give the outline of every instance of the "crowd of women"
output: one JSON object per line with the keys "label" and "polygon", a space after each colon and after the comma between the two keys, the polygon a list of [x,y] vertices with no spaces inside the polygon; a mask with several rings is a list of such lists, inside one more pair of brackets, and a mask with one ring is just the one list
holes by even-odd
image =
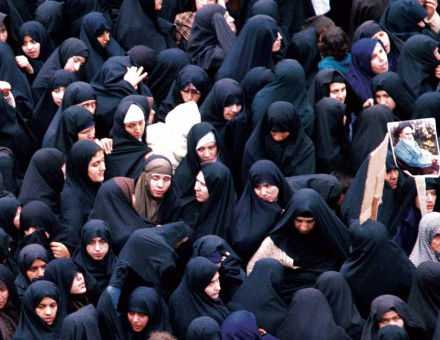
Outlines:
{"label": "crowd of women", "polygon": [[[383,193],[376,220],[359,221],[368,172],[368,155],[384,140],[389,122],[440,116],[440,21],[436,0],[400,0],[344,1],[344,13],[334,1],[292,0],[0,0],[0,335],[2,339],[149,339],[153,340],[312,339],[440,339],[440,203],[436,199],[440,181],[426,178],[426,197],[419,199],[413,178],[402,172],[389,151]],[[438,163],[429,159],[423,145],[414,145],[414,125],[399,122],[394,132],[404,164],[418,168],[421,174],[431,173]]]}

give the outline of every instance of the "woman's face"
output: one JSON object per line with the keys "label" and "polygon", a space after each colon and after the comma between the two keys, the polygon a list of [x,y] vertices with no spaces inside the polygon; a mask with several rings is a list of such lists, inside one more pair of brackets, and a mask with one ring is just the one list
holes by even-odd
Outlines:
{"label": "woman's face", "polygon": [[282,37],[280,33],[278,32],[277,31],[277,36],[272,46],[272,52],[274,53],[278,52],[281,48],[282,41]]}
{"label": "woman's face", "polygon": [[372,53],[370,63],[371,69],[374,74],[380,74],[388,71],[388,60],[387,55],[384,49],[380,43],[377,43]]}
{"label": "woman's face", "polygon": [[202,163],[207,162],[213,162],[217,158],[218,150],[216,142],[212,141],[198,148],[196,151],[199,158]]}
{"label": "woman's face", "polygon": [[56,301],[52,298],[47,296],[42,299],[35,309],[35,313],[49,326],[53,324],[57,314],[58,306]]}
{"label": "woman's face", "polygon": [[346,85],[347,84],[343,83],[334,82],[329,84],[329,97],[337,100],[342,103],[345,103],[345,101],[347,93],[346,89]]}
{"label": "woman's face", "polygon": [[101,47],[105,48],[108,43],[109,43],[111,39],[110,35],[110,31],[106,30],[101,34],[96,39],[100,45]]}
{"label": "woman's face", "polygon": [[9,295],[9,291],[5,284],[3,288],[0,288],[0,310],[4,308],[6,305],[8,301]]}
{"label": "woman's face", "polygon": [[32,38],[30,36],[26,36],[23,38],[22,49],[23,51],[26,55],[28,57],[31,59],[35,59],[39,57],[40,53],[40,47],[41,47],[40,43],[36,41]]}
{"label": "woman's face", "polygon": [[219,273],[217,272],[216,272],[213,277],[211,281],[206,287],[204,290],[207,295],[212,299],[217,299],[219,296],[220,290],[221,290],[219,277]]}
{"label": "woman's face", "polygon": [[51,93],[53,101],[58,107],[60,107],[62,103],[63,98],[65,91],[66,88],[64,87],[60,87],[55,89],[51,92]]}
{"label": "woman's face", "polygon": [[140,121],[136,121],[127,123],[124,124],[125,131],[127,132],[133,137],[139,140],[141,139],[145,130],[145,120],[138,120]]}
{"label": "woman's face", "polygon": [[201,172],[203,171],[199,171],[198,175],[197,175],[195,183],[194,188],[196,199],[200,203],[204,202],[209,198],[209,194],[208,190],[203,173]]}
{"label": "woman's face", "polygon": [[136,312],[128,312],[127,315],[128,320],[134,332],[139,332],[143,331],[146,326],[147,326],[149,319],[148,315]]}
{"label": "woman's face", "polygon": [[278,200],[279,188],[276,186],[265,182],[260,184],[256,187],[254,187],[254,191],[257,196],[263,200],[267,202],[274,202]]}
{"label": "woman's face", "polygon": [[82,56],[71,56],[67,61],[64,67],[64,69],[73,73],[79,71],[83,64],[84,65],[86,62],[86,58]]}
{"label": "woman's face", "polygon": [[154,0],[154,4],[155,8],[156,11],[160,11],[162,8],[162,0]]}
{"label": "woman's face", "polygon": [[432,239],[430,243],[430,246],[433,251],[437,253],[440,253],[440,234],[436,234]]}
{"label": "woman's face", "polygon": [[389,311],[383,314],[378,323],[378,328],[382,328],[389,325],[399,326],[398,327],[404,328],[404,320],[400,317],[396,311],[392,310]]}
{"label": "woman's face", "polygon": [[224,107],[223,114],[224,119],[228,121],[233,119],[241,110],[242,109],[242,105],[240,104],[234,104]]}
{"label": "woman's face", "polygon": [[96,100],[95,99],[89,100],[88,100],[75,105],[81,107],[87,110],[93,115],[95,114],[96,108]]}
{"label": "woman's face", "polygon": [[3,24],[0,28],[0,42],[6,42],[8,38],[8,32],[5,26]]}
{"label": "woman's face", "polygon": [[182,99],[184,103],[191,101],[198,103],[201,97],[201,94],[196,90],[186,90],[188,91],[181,90],[180,93]]}
{"label": "woman's face", "polygon": [[78,272],[75,276],[73,280],[72,285],[70,290],[70,294],[77,295],[86,293],[87,290],[85,282],[84,276],[82,273]]}
{"label": "woman's face", "polygon": [[47,266],[47,265],[44,261],[40,259],[36,259],[26,271],[26,274],[29,280],[31,281],[35,279],[42,279],[44,275],[45,270]]}
{"label": "woman's face", "polygon": [[102,150],[99,150],[91,159],[89,162],[88,169],[88,175],[89,179],[93,182],[98,182],[100,183],[104,181],[104,174],[106,169],[105,164],[104,154]]}
{"label": "woman's face", "polygon": [[94,125],[92,126],[87,128],[77,133],[78,140],[89,140],[93,141],[95,137],[95,127]]}
{"label": "woman's face", "polygon": [[96,261],[100,261],[104,259],[107,254],[109,250],[109,243],[105,240],[99,237],[93,237],[86,246],[86,250],[88,254],[92,259]]}
{"label": "woman's face", "polygon": [[372,39],[376,39],[381,41],[386,53],[389,54],[390,52],[391,47],[390,46],[390,40],[388,34],[384,31],[380,31],[378,32],[372,36]]}
{"label": "woman's face", "polygon": [[297,231],[302,234],[306,234],[310,233],[313,229],[316,223],[314,218],[313,217],[309,217],[297,216],[294,220],[294,226]]}
{"label": "woman's face", "polygon": [[156,173],[152,173],[150,177],[149,184],[149,191],[152,196],[156,198],[162,198],[166,193],[170,187],[171,183],[171,176],[169,175]]}
{"label": "woman's face", "polygon": [[281,142],[285,140],[290,134],[291,133],[287,131],[283,132],[277,131],[270,131],[271,136],[274,141],[277,142]]}
{"label": "woman's face", "polygon": [[390,109],[390,110],[394,110],[396,107],[396,103],[394,100],[387,92],[383,90],[378,90],[380,91],[376,91],[375,96],[376,102]]}

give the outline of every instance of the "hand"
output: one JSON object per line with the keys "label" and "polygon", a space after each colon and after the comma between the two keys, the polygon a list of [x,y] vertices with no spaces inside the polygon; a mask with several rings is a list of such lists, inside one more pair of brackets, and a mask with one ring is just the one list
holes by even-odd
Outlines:
{"label": "hand", "polygon": [[363,108],[367,108],[373,106],[374,106],[374,100],[371,98],[367,99],[363,104]]}
{"label": "hand", "polygon": [[51,250],[55,258],[70,258],[70,254],[66,246],[63,244],[59,242],[51,242],[50,244]]}
{"label": "hand", "polygon": [[437,5],[437,0],[426,0],[424,6],[425,9],[428,14],[428,20],[432,18],[436,11]]}
{"label": "hand", "polygon": [[137,85],[144,80],[148,76],[148,72],[142,73],[144,68],[141,66],[138,68],[134,66],[133,66],[129,68],[127,66],[127,71],[123,78],[125,80],[131,84],[136,90],[138,87]]}
{"label": "hand", "polygon": [[435,77],[438,79],[440,79],[440,63],[437,67],[436,65],[435,72]]}
{"label": "hand", "polygon": [[19,68],[24,68],[29,74],[33,74],[34,72],[33,68],[30,63],[27,57],[22,55],[15,57],[16,63]]}
{"label": "hand", "polygon": [[8,97],[10,95],[11,87],[10,83],[9,83],[5,81],[0,81],[0,91],[3,95],[4,97]]}
{"label": "hand", "polygon": [[105,154],[109,154],[112,152],[113,148],[113,140],[109,138],[104,138],[100,140],[98,139],[96,139],[94,140],[96,144],[100,146],[104,151]]}
{"label": "hand", "polygon": [[258,330],[260,336],[266,335],[267,333],[264,329],[260,328]]}

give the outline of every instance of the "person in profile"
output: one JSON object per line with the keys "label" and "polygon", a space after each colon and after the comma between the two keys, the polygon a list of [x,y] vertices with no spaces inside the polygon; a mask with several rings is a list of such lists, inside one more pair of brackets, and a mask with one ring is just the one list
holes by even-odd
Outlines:
{"label": "person in profile", "polygon": [[404,170],[408,171],[413,175],[427,175],[438,174],[439,171],[438,156],[434,155],[430,152],[421,148],[417,141],[414,138],[414,128],[411,122],[407,121],[400,123],[394,131],[394,136],[398,141],[394,148],[397,164]]}

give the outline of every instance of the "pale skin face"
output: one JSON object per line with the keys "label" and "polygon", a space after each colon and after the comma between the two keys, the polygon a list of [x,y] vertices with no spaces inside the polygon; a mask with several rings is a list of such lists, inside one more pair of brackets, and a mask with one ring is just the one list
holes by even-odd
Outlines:
{"label": "pale skin face", "polygon": [[6,305],[8,301],[9,295],[9,290],[5,287],[0,289],[0,310],[4,308]]}
{"label": "pale skin face", "polygon": [[35,309],[35,313],[49,326],[53,324],[57,314],[58,306],[56,301],[50,297],[44,297]]}
{"label": "pale skin face", "polygon": [[375,96],[376,102],[390,109],[390,110],[394,110],[396,107],[396,103],[394,100],[387,92],[383,90],[378,90],[380,91],[376,91]]}
{"label": "pale skin face", "polygon": [[394,190],[397,188],[399,173],[400,172],[396,169],[392,169],[386,173],[385,180],[388,183],[392,190]]}
{"label": "pale skin face", "polygon": [[207,295],[212,299],[217,299],[219,296],[220,290],[221,290],[219,277],[219,273],[217,272],[216,272],[213,277],[211,281],[208,285],[204,290]]}
{"label": "pale skin face", "polygon": [[257,196],[263,200],[267,202],[274,202],[278,200],[279,188],[276,186],[265,182],[260,184],[256,187],[254,187],[254,191]]}
{"label": "pale skin face", "polygon": [[102,34],[97,37],[96,39],[100,45],[101,47],[105,48],[106,46],[110,41],[111,40],[110,33],[108,30],[105,30]]}
{"label": "pale skin face", "polygon": [[380,40],[384,48],[386,53],[389,54],[390,52],[391,47],[390,46],[390,40],[388,34],[384,31],[380,31],[378,32],[371,37],[374,39]]}
{"label": "pale skin face", "polygon": [[294,226],[297,231],[302,234],[308,234],[314,228],[315,224],[316,223],[314,218],[312,217],[303,217],[299,216],[295,218],[294,222]]}
{"label": "pale skin face", "polygon": [[399,134],[399,139],[405,141],[410,142],[414,141],[414,130],[409,126],[408,126],[401,130],[401,131]]}
{"label": "pale skin face", "polygon": [[145,120],[138,120],[140,121],[136,121],[127,123],[124,124],[125,131],[127,131],[130,135],[139,140],[140,139],[141,139],[143,134],[145,130]]}
{"label": "pale skin face", "polygon": [[195,90],[191,90],[185,91],[181,90],[180,93],[181,96],[184,103],[191,101],[193,101],[197,103],[200,100],[201,96],[202,95]]}
{"label": "pale skin face", "polygon": [[370,64],[372,72],[376,74],[380,74],[388,71],[388,60],[387,55],[384,49],[380,43],[377,43],[372,53],[371,58]]}
{"label": "pale skin face", "polygon": [[99,237],[93,237],[86,246],[86,250],[88,254],[93,260],[98,261],[103,260],[107,254],[109,250],[109,243],[105,240]]}
{"label": "pale skin face", "polygon": [[242,109],[242,105],[238,104],[234,104],[224,107],[223,114],[224,119],[228,121],[233,119],[241,110]]}
{"label": "pale skin face", "polygon": [[134,332],[140,332],[147,326],[149,319],[148,315],[136,312],[128,312],[127,315],[128,320]]}
{"label": "pale skin face", "polygon": [[96,108],[96,100],[92,99],[93,100],[88,100],[81,103],[75,105],[81,107],[87,110],[93,115],[95,114]]}
{"label": "pale skin face", "polygon": [[88,175],[91,181],[94,182],[99,182],[99,183],[104,181],[104,173],[106,168],[105,166],[105,162],[104,155],[103,151],[99,150],[91,159],[89,162],[88,169]]}
{"label": "pale skin face", "polygon": [[272,52],[274,53],[278,52],[281,48],[282,41],[282,37],[280,33],[278,32],[277,31],[277,36],[272,46]]}
{"label": "pale skin face", "polygon": [[286,139],[290,134],[291,133],[287,131],[283,132],[275,131],[270,131],[271,136],[274,141],[276,142],[280,142]]}
{"label": "pale skin face", "polygon": [[82,294],[86,293],[87,290],[85,282],[84,276],[82,273],[78,272],[75,276],[73,280],[72,285],[70,291],[71,294],[76,295]]}
{"label": "pale skin face", "polygon": [[334,82],[336,83],[330,83],[329,86],[329,97],[337,100],[342,103],[344,103],[346,98],[347,93],[346,90],[346,84],[344,83],[340,83]]}
{"label": "pale skin face", "polygon": [[67,61],[64,67],[64,69],[73,73],[79,71],[83,64],[84,65],[86,62],[86,58],[82,56],[71,56]]}
{"label": "pale skin face", "polygon": [[44,274],[47,264],[43,261],[40,259],[36,259],[32,264],[26,271],[26,275],[31,282],[33,279],[39,279],[43,278]]}
{"label": "pale skin face", "polygon": [[40,43],[36,41],[32,38],[29,36],[25,36],[23,39],[22,49],[26,56],[30,58],[31,59],[35,59],[39,57],[40,53],[40,47],[41,47]]}
{"label": "pale skin face", "polygon": [[94,140],[95,136],[95,126],[91,126],[91,127],[85,129],[77,133],[78,140]]}
{"label": "pale skin face", "polygon": [[404,328],[404,320],[393,310],[391,310],[385,313],[384,313],[378,323],[378,328],[382,328],[386,326],[391,325],[397,326],[401,328]]}
{"label": "pale skin face", "polygon": [[[429,189],[431,190],[426,190],[426,201],[427,211],[428,213],[433,211],[434,209],[435,204],[436,200],[436,190],[434,189]],[[418,196],[416,196],[415,199],[415,203],[416,207],[420,210],[420,204]]]}
{"label": "pale skin face", "polygon": [[51,93],[53,101],[55,104],[56,105],[59,107],[61,106],[63,97],[65,92],[65,87],[60,87],[55,89],[51,92]]}
{"label": "pale skin face", "polygon": [[0,42],[6,42],[8,38],[8,32],[6,28],[4,27],[2,28],[0,28]]}
{"label": "pale skin face", "polygon": [[214,162],[217,156],[218,150],[216,142],[212,141],[200,147],[196,150],[198,156],[201,162]]}
{"label": "pale skin face", "polygon": [[202,172],[200,171],[197,176],[196,179],[195,183],[194,188],[196,199],[200,203],[204,202],[209,198],[209,194],[205,179]]}
{"label": "pale skin face", "polygon": [[156,198],[160,198],[164,196],[168,190],[171,184],[171,177],[172,176],[163,174],[153,173],[150,178],[149,185],[149,191],[152,196]]}

